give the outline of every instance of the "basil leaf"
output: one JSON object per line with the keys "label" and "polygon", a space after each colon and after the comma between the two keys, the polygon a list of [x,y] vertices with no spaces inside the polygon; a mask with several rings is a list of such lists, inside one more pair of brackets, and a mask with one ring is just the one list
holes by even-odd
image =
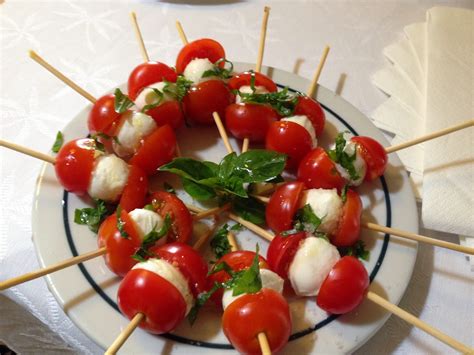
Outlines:
{"label": "basil leaf", "polygon": [[231,231],[235,231],[237,232],[242,230],[243,229],[243,225],[239,223],[237,223],[233,225],[230,229]]}
{"label": "basil leaf", "polygon": [[134,105],[134,103],[127,95],[123,94],[121,90],[117,88],[114,93],[115,98],[114,101],[114,108],[117,113],[123,113],[127,111],[128,109]]}
{"label": "basil leaf", "polygon": [[224,287],[222,283],[219,283],[215,282],[213,286],[209,291],[200,293],[197,297],[194,305],[191,309],[187,317],[188,320],[191,325],[193,325],[196,319],[200,309],[203,307],[216,291]]}
{"label": "basil leaf", "polygon": [[132,257],[134,259],[140,261],[146,260],[146,257],[157,257],[157,255],[150,253],[148,249],[154,245],[157,241],[167,235],[172,226],[172,218],[168,213],[165,217],[163,224],[159,230],[156,230],[156,226],[147,234],[144,237],[140,247],[135,253]]}
{"label": "basil leaf", "polygon": [[306,204],[305,206],[297,211],[295,218],[296,222],[295,225],[295,229],[299,231],[306,231],[312,233],[316,233],[318,228],[323,220],[317,216],[309,204]]}
{"label": "basil leaf", "polygon": [[144,206],[143,209],[151,211],[154,211],[155,213],[155,209],[153,205],[153,204],[148,204]]}
{"label": "basil leaf", "polygon": [[[213,76],[223,79],[228,79],[232,77],[233,67],[233,63],[229,61],[224,58],[221,58],[214,63],[214,68],[206,71],[202,74],[202,78],[211,77],[215,77]],[[220,64],[225,62],[224,67],[220,68]],[[229,64],[230,67],[228,68],[225,67],[225,64]]]}
{"label": "basil leaf", "polygon": [[225,271],[229,276],[233,277],[235,274],[235,273],[229,265],[225,262],[220,262],[216,264],[215,264],[213,268],[209,271],[207,275],[209,276],[219,272],[221,271]]}
{"label": "basil leaf", "polygon": [[248,197],[248,195],[245,189],[244,185],[244,181],[238,177],[229,177],[222,185],[224,186],[222,186],[224,190],[233,194],[244,198]]}
{"label": "basil leaf", "polygon": [[260,275],[259,261],[259,249],[257,244],[256,254],[250,267],[234,277],[234,281],[232,287],[233,291],[232,295],[235,296],[245,293],[255,293],[261,290],[262,286],[262,283]]}
{"label": "basil leaf", "polygon": [[109,211],[106,206],[105,202],[102,200],[96,200],[96,206],[91,208],[91,207],[80,209],[75,210],[74,218],[74,222],[81,225],[87,225],[92,232],[97,233],[100,225],[105,218],[109,215]]}
{"label": "basil leaf", "polygon": [[285,166],[286,160],[286,155],[274,151],[266,150],[250,150],[238,156],[235,162],[235,169],[234,174],[242,178],[244,182],[250,183],[267,181],[275,178],[281,174]]}
{"label": "basil leaf", "polygon": [[349,184],[345,184],[341,192],[341,199],[343,203],[345,203],[347,199],[347,193],[349,186]]}
{"label": "basil leaf", "polygon": [[58,130],[55,141],[52,147],[52,151],[55,153],[58,153],[64,142],[64,138],[62,132]]}
{"label": "basil leaf", "polygon": [[360,178],[360,177],[356,170],[354,166],[354,160],[355,162],[357,152],[355,151],[353,155],[350,155],[344,151],[346,145],[346,141],[343,134],[348,132],[340,132],[336,138],[335,143],[335,149],[327,151],[327,153],[331,159],[335,162],[339,164],[347,171],[349,175],[352,180],[356,180]]}
{"label": "basil leaf", "polygon": [[221,181],[225,181],[231,177],[234,171],[235,166],[237,158],[237,154],[234,152],[229,154],[224,157],[219,165],[218,172],[218,177]]}
{"label": "basil leaf", "polygon": [[142,109],[141,112],[145,112],[158,106],[163,102],[164,96],[163,92],[162,92],[156,88],[148,87],[146,87],[152,90],[156,96],[156,98],[153,103],[145,105]]}
{"label": "basil leaf", "polygon": [[213,188],[197,183],[189,179],[183,177],[182,179],[183,189],[193,198],[199,201],[203,201],[208,200],[216,196],[216,193],[215,193]]}
{"label": "basil leaf", "polygon": [[119,231],[122,238],[126,239],[130,239],[130,238],[129,234],[125,231],[125,226],[126,222],[125,222],[121,219],[121,215],[122,209],[120,205],[117,208],[116,213],[116,217],[117,221],[116,226]]}
{"label": "basil leaf", "polygon": [[184,76],[180,75],[177,78],[176,83],[174,83],[164,80],[165,85],[163,88],[163,93],[165,93],[177,100],[177,101],[181,102],[189,89],[192,86],[193,82],[189,80],[187,80]]}
{"label": "basil leaf", "polygon": [[164,165],[159,168],[160,171],[167,171],[175,174],[182,177],[197,181],[211,177],[215,177],[215,173],[209,164],[204,164],[203,162],[189,158],[175,158],[169,163]]}
{"label": "basil leaf", "polygon": [[338,248],[342,256],[353,256],[363,260],[368,261],[370,257],[370,251],[365,249],[365,244],[362,240],[358,240],[355,244],[349,247],[344,247]]}
{"label": "basil leaf", "polygon": [[224,226],[219,229],[213,237],[210,242],[211,247],[217,259],[219,259],[223,256],[231,251],[231,247],[228,240],[227,236],[229,232],[229,228],[227,224],[224,225]]}
{"label": "basil leaf", "polygon": [[235,213],[246,220],[258,225],[264,225],[266,221],[265,218],[265,205],[254,198],[245,198],[247,199],[239,198],[235,198],[233,201],[233,209]]}
{"label": "basil leaf", "polygon": [[[293,115],[296,105],[298,101],[298,95],[289,94],[288,88],[284,88],[284,89],[278,92],[274,92],[261,94],[255,92],[255,84],[251,82],[252,93],[243,93],[238,90],[238,94],[241,98],[241,102],[247,103],[260,104],[265,104],[269,105],[277,111],[280,115],[285,116],[289,116]],[[252,76],[251,80],[254,78]]]}

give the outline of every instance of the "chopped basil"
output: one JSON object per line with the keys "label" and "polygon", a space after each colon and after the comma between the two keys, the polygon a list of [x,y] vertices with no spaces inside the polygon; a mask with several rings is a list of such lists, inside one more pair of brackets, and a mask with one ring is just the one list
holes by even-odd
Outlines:
{"label": "chopped basil", "polygon": [[349,186],[349,184],[345,184],[341,192],[341,199],[343,203],[345,203],[347,199],[347,193]]}
{"label": "chopped basil", "polygon": [[298,95],[289,94],[288,89],[286,87],[282,90],[277,92],[273,92],[260,94],[255,92],[255,86],[253,86],[251,81],[251,85],[253,92],[251,93],[243,93],[239,91],[237,93],[241,98],[241,102],[245,103],[262,104],[268,104],[277,111],[280,115],[285,116],[289,116],[293,115],[298,99]]}
{"label": "chopped basil", "polygon": [[365,249],[365,244],[362,240],[358,240],[355,244],[349,247],[344,247],[338,248],[341,254],[341,255],[348,256],[353,256],[363,260],[368,261],[370,257],[370,251]]}
{"label": "chopped basil", "polygon": [[100,225],[105,218],[105,217],[109,215],[109,211],[104,201],[102,200],[95,200],[96,206],[94,207],[89,207],[75,210],[74,219],[75,223],[83,225],[87,225],[89,229],[95,233],[97,233]]}
{"label": "chopped basil", "polygon": [[121,215],[122,209],[120,205],[117,208],[116,213],[117,225],[116,223],[117,228],[119,231],[122,238],[126,239],[130,239],[130,238],[129,234],[125,231],[125,226],[126,222],[123,221],[121,217]]}
{"label": "chopped basil", "polygon": [[244,293],[256,293],[262,289],[262,281],[260,276],[259,259],[259,248],[257,244],[256,250],[256,254],[250,267],[239,273],[234,276],[234,281],[232,286],[233,292],[233,297]]}
{"label": "chopped basil", "polygon": [[115,98],[114,101],[114,108],[116,112],[121,114],[122,113],[126,112],[128,109],[134,105],[134,103],[127,95],[123,94],[121,90],[117,88],[114,93]]}
{"label": "chopped basil", "polygon": [[148,104],[146,105],[142,108],[141,112],[145,112],[158,106],[163,102],[164,96],[163,92],[162,92],[156,88],[148,87],[147,88],[151,89],[156,96],[156,98],[153,103]]}
{"label": "chopped basil", "polygon": [[239,223],[237,223],[233,225],[230,229],[231,231],[235,231],[237,232],[242,230],[243,229],[243,225]]}
{"label": "chopped basil", "polygon": [[306,203],[306,205],[297,211],[295,218],[296,222],[295,221],[294,229],[298,231],[306,231],[315,234],[322,221],[322,218],[319,218],[314,212],[310,205]]}
{"label": "chopped basil", "polygon": [[232,202],[232,206],[235,213],[244,219],[258,225],[262,225],[266,223],[265,214],[265,206],[263,203],[252,197],[246,198],[235,197]]}
{"label": "chopped basil", "polygon": [[344,149],[346,145],[346,141],[344,137],[344,132],[342,132],[337,135],[335,142],[335,149],[327,151],[330,158],[335,162],[339,164],[347,171],[349,175],[352,180],[356,180],[360,178],[360,177],[356,170],[354,166],[354,160],[355,162],[357,152],[355,151],[353,155],[350,155],[345,152]]}
{"label": "chopped basil", "polygon": [[183,76],[179,75],[177,78],[176,84],[168,81],[164,81],[165,85],[163,88],[163,93],[167,94],[175,99],[180,102],[182,101],[188,90],[189,90],[193,83],[192,81],[188,80]]}
{"label": "chopped basil", "polygon": [[228,224],[226,224],[220,228],[213,237],[210,242],[211,247],[217,259],[219,259],[223,256],[231,251],[231,247],[228,240],[227,236],[229,232],[229,229]]}
{"label": "chopped basil", "polygon": [[64,138],[62,132],[58,130],[55,141],[52,147],[52,151],[55,153],[58,153],[64,142]]}
{"label": "chopped basil", "polygon": [[209,291],[200,293],[197,297],[194,305],[191,309],[187,317],[188,321],[192,326],[197,318],[197,316],[199,311],[211,297],[216,291],[222,288],[223,288],[223,284],[215,282],[213,286]]}
{"label": "chopped basil", "polygon": [[144,206],[143,209],[155,212],[155,208],[154,208],[153,204],[148,204]]}
{"label": "chopped basil", "polygon": [[171,217],[168,213],[165,217],[164,222],[160,229],[156,231],[156,226],[147,234],[144,237],[140,247],[135,253],[132,257],[137,260],[145,259],[150,256],[156,257],[155,255],[150,253],[148,249],[153,246],[156,242],[168,234],[169,231],[172,226],[172,221]]}
{"label": "chopped basil", "polygon": [[[214,63],[214,68],[206,71],[202,74],[202,78],[211,77],[215,77],[213,76],[223,79],[228,79],[232,77],[233,67],[233,63],[229,61],[224,58],[220,59]],[[224,67],[220,67],[220,63],[224,63]],[[229,64],[229,68],[225,68],[225,64]]]}

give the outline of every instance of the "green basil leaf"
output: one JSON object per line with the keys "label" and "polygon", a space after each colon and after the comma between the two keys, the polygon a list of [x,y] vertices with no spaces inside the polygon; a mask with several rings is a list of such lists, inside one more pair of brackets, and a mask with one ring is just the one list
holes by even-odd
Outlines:
{"label": "green basil leaf", "polygon": [[356,180],[360,178],[360,177],[355,168],[354,163],[356,157],[357,151],[352,155],[350,155],[344,151],[346,145],[346,141],[343,134],[348,132],[342,132],[338,134],[335,140],[335,149],[327,151],[327,153],[331,159],[335,162],[339,164],[347,171],[349,175],[352,180]]}
{"label": "green basil leaf", "polygon": [[341,192],[341,199],[343,203],[345,203],[347,199],[347,193],[349,186],[349,184],[345,184]]}
{"label": "green basil leaf", "polygon": [[234,171],[235,166],[237,159],[237,154],[234,152],[229,154],[224,157],[219,165],[218,173],[218,177],[221,181],[225,181],[231,177]]}
{"label": "green basil leaf", "polygon": [[223,256],[231,251],[231,247],[228,240],[227,236],[229,232],[229,228],[227,224],[226,224],[220,228],[213,237],[210,242],[211,247],[217,259],[219,259]]}
{"label": "green basil leaf", "polygon": [[306,204],[305,206],[297,211],[295,218],[296,222],[295,225],[295,229],[301,231],[306,231],[312,233],[316,233],[318,228],[322,222],[322,218],[319,218],[314,212],[310,205]]}
{"label": "green basil leaf", "polygon": [[366,249],[365,244],[362,240],[358,240],[355,244],[349,247],[344,247],[338,248],[340,252],[341,256],[353,256],[363,260],[368,261],[370,257],[370,251]]}
{"label": "green basil leaf", "polygon": [[230,229],[231,231],[235,231],[237,232],[243,230],[243,225],[239,223],[237,223],[233,225]]}
{"label": "green basil leaf", "polygon": [[259,261],[259,249],[257,244],[256,254],[253,260],[252,265],[241,273],[234,277],[235,279],[232,286],[233,292],[233,297],[244,293],[256,293],[262,289],[262,283],[260,275]]}
{"label": "green basil leaf", "polygon": [[220,262],[216,264],[215,264],[213,268],[208,272],[208,276],[212,275],[221,271],[225,271],[229,276],[233,277],[235,273],[229,265],[225,262]]}
{"label": "green basil leaf", "polygon": [[236,175],[243,179],[245,183],[262,182],[267,181],[275,178],[282,173],[286,162],[286,155],[274,151],[266,150],[250,150],[238,156],[235,162],[235,168],[234,175]]}
{"label": "green basil leaf", "polygon": [[233,201],[233,209],[235,213],[246,220],[258,225],[263,225],[266,223],[265,216],[265,205],[259,201],[255,199],[250,197],[251,198],[235,198]]}
{"label": "green basil leaf", "polygon": [[224,192],[225,191],[226,191],[236,195],[244,198],[248,197],[247,191],[246,191],[244,186],[244,182],[241,178],[237,177],[231,177],[225,181],[223,185]]}
{"label": "green basil leaf", "polygon": [[[232,77],[233,67],[233,63],[229,61],[224,58],[221,58],[214,63],[214,68],[206,71],[202,74],[202,78],[211,77],[215,77],[213,76],[223,79],[228,79]],[[228,64],[230,65],[227,69],[225,65],[221,69],[220,64],[222,63]]]}
{"label": "green basil leaf", "polygon": [[121,90],[117,88],[114,93],[115,98],[114,101],[114,108],[117,113],[123,113],[127,111],[128,109],[134,105],[134,103],[127,95],[123,94]]}
{"label": "green basil leaf", "polygon": [[118,205],[116,212],[116,216],[117,222],[116,226],[120,233],[121,237],[126,239],[130,239],[130,238],[129,234],[125,231],[125,226],[126,222],[124,222],[121,218],[121,213],[122,209],[120,205]]}
{"label": "green basil leaf", "polygon": [[224,287],[224,284],[215,282],[213,286],[209,291],[200,293],[197,297],[194,305],[191,309],[187,317],[188,320],[191,325],[193,325],[196,319],[200,309],[203,307],[216,291]]}
{"label": "green basil leaf", "polygon": [[156,96],[156,99],[150,104],[145,105],[142,109],[141,112],[145,112],[158,106],[163,102],[164,96],[163,92],[162,92],[156,88],[148,87],[146,88],[152,89],[152,90]]}
{"label": "green basil leaf", "polygon": [[105,218],[109,215],[109,211],[106,206],[105,202],[102,200],[96,200],[96,207],[89,207],[75,210],[74,219],[75,223],[83,225],[87,225],[92,232],[97,233],[100,225]]}
{"label": "green basil leaf", "polygon": [[55,153],[58,153],[64,142],[64,138],[62,132],[58,130],[55,141],[52,147],[52,151]]}
{"label": "green basil leaf", "polygon": [[216,194],[213,188],[197,183],[189,179],[183,177],[182,179],[183,189],[193,198],[199,201],[209,200],[210,199],[216,196]]}
{"label": "green basil leaf", "polygon": [[147,234],[144,237],[140,247],[135,253],[132,258],[139,261],[144,261],[148,257],[152,257],[156,258],[159,257],[148,250],[160,239],[167,235],[172,226],[172,218],[168,213],[165,217],[163,224],[159,230],[156,230],[156,226]]}
{"label": "green basil leaf", "polygon": [[289,116],[293,115],[296,105],[298,101],[298,95],[290,94],[288,88],[284,88],[283,90],[276,92],[266,93],[260,94],[255,92],[255,87],[254,81],[252,84],[253,76],[251,78],[251,83],[252,93],[243,93],[239,91],[238,94],[241,98],[241,101],[245,103],[262,104],[270,105],[273,108],[282,116]]}
{"label": "green basil leaf", "polygon": [[164,165],[159,168],[160,171],[167,171],[175,174],[185,178],[191,179],[197,181],[208,178],[215,177],[215,173],[211,167],[213,165],[206,164],[200,161],[190,158],[175,158],[169,163]]}

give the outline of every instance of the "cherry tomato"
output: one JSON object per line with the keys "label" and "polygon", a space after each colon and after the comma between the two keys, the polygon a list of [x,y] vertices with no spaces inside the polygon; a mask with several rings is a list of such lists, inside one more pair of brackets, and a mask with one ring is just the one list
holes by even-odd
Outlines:
{"label": "cherry tomato", "polygon": [[92,139],[77,139],[64,144],[56,156],[55,164],[54,165],[56,174],[59,181],[65,190],[80,195],[86,194],[90,183],[95,160],[96,142]]}
{"label": "cherry tomato", "polygon": [[151,109],[145,112],[154,119],[156,123],[160,126],[168,124],[174,129],[181,127],[184,121],[184,116],[180,106],[179,102],[175,101],[167,101],[154,108]]}
{"label": "cherry tomato", "polygon": [[357,258],[350,256],[345,256],[336,263],[322,284],[316,299],[319,307],[328,312],[334,314],[343,314],[351,311],[357,307],[362,301],[367,291],[369,284],[369,276],[364,266]]}
{"label": "cherry tomato", "polygon": [[160,126],[152,133],[146,137],[145,137],[141,146],[130,160],[129,163],[132,165],[136,165],[143,169],[146,174],[149,175],[155,173],[160,166],[169,162],[175,156],[176,142],[176,137],[172,128],[168,125]]}
{"label": "cherry tomato", "polygon": [[94,103],[88,117],[88,128],[90,133],[98,133],[98,132],[106,134],[110,136],[114,134],[117,123],[118,124],[121,114],[117,113],[114,108],[115,102],[115,97],[112,93],[101,97]]}
{"label": "cherry tomato", "polygon": [[139,326],[148,331],[155,334],[161,334],[171,331],[177,327],[180,322],[184,319],[186,311],[186,304],[184,298],[176,287],[168,281],[160,276],[148,270],[136,268],[130,271],[123,279],[118,290],[118,304],[120,309],[125,316],[131,319],[138,313],[142,313],[146,316]]}
{"label": "cherry tomato", "polygon": [[357,143],[357,148],[359,153],[367,164],[367,171],[364,180],[367,181],[371,181],[383,175],[386,168],[388,162],[388,158],[384,147],[379,143],[375,140],[369,137],[356,136],[351,139],[353,142]]}
{"label": "cherry tomato", "polygon": [[167,244],[156,248],[151,248],[150,251],[171,264],[177,267],[187,280],[189,284],[189,287],[195,298],[202,292],[206,291],[207,287],[207,278],[208,268],[207,264],[199,254],[198,252],[188,245],[180,242],[173,243]]}
{"label": "cherry tomato", "polygon": [[305,156],[301,162],[298,169],[298,180],[304,182],[307,188],[321,188],[328,189],[337,188],[340,192],[346,183],[345,179],[341,176],[337,170],[334,162],[332,161],[323,148],[317,147]]}
{"label": "cherry tomato", "polygon": [[243,354],[261,354],[258,338],[259,333],[265,333],[272,353],[276,353],[282,349],[287,343],[291,332],[291,317],[287,301],[277,292],[271,289],[264,288],[257,293],[244,295],[234,301],[228,306],[223,315],[222,323],[222,327],[225,334],[237,351]]}
{"label": "cherry tomato", "polygon": [[325,115],[323,110],[320,104],[315,100],[307,96],[299,96],[298,101],[295,108],[294,115],[306,115],[312,123],[316,133],[316,136],[319,137],[322,133],[324,129],[325,123]]}
{"label": "cherry tomato", "polygon": [[143,63],[137,66],[131,73],[128,80],[128,93],[129,97],[132,101],[135,100],[141,90],[145,87],[152,84],[166,80],[170,82],[176,82],[177,78],[176,72],[166,64],[154,61],[148,61],[150,62]]}
{"label": "cherry tomato", "polygon": [[163,191],[158,191],[151,194],[150,201],[156,210],[164,219],[168,213],[172,221],[172,228],[168,236],[168,241],[175,241],[185,243],[190,239],[193,227],[193,220],[189,211],[182,201],[176,195]]}
{"label": "cherry tomato", "polygon": [[221,80],[208,80],[190,88],[183,100],[184,113],[191,123],[203,125],[214,125],[213,112],[217,112],[223,118],[227,106],[234,101],[234,96],[226,85]]}
{"label": "cherry tomato", "polygon": [[98,232],[98,244],[99,248],[106,247],[107,252],[104,256],[107,265],[111,271],[120,276],[124,276],[138,262],[131,257],[141,245],[141,240],[137,231],[136,231],[134,222],[126,211],[122,209],[120,216],[123,226],[123,231],[128,235],[124,237],[118,229],[118,223],[116,213],[106,218],[102,223]]}
{"label": "cherry tomato", "polygon": [[300,196],[304,189],[304,184],[301,182],[295,181],[286,183],[278,187],[272,195],[266,208],[266,221],[268,226],[277,233],[284,231],[289,230],[293,227],[293,219],[295,214],[299,207]]}
{"label": "cherry tomato", "polygon": [[331,242],[334,245],[338,247],[344,247],[353,245],[358,240],[360,233],[360,222],[363,208],[361,200],[358,194],[352,190],[348,190],[346,196],[346,200],[344,204],[342,214],[337,229],[334,234],[330,236]]}
{"label": "cherry tomato", "polygon": [[287,155],[286,168],[291,169],[296,169],[305,155],[311,151],[313,144],[310,134],[306,129],[297,123],[286,121],[276,121],[271,124],[266,136],[266,150],[273,150]]}
{"label": "cherry tomato", "polygon": [[279,117],[276,111],[270,107],[265,105],[246,103],[228,105],[225,111],[225,120],[227,128],[232,134],[234,136],[240,139],[248,138],[251,142],[264,142],[268,131],[272,123],[278,120]]}
{"label": "cherry tomato", "polygon": [[130,167],[128,179],[123,191],[119,204],[125,210],[129,212],[137,208],[143,207],[145,200],[146,195],[148,191],[148,178],[144,171],[137,166],[130,165]]}
{"label": "cherry tomato", "polygon": [[193,59],[202,58],[206,58],[213,63],[214,63],[220,59],[225,57],[225,52],[223,47],[217,41],[210,39],[205,38],[196,40],[187,44],[182,48],[177,57],[176,64],[176,70],[178,74],[182,74],[187,66]]}
{"label": "cherry tomato", "polygon": [[[249,268],[252,264],[253,260],[255,256],[255,252],[243,250],[241,251],[237,251],[231,252],[225,255],[218,260],[215,265],[224,262],[228,264],[233,271],[240,271]],[[225,271],[220,271],[210,275],[208,279],[211,287],[215,282],[222,283],[229,280],[232,277]],[[216,304],[222,305],[222,300],[223,290],[219,289],[211,297]],[[269,267],[267,261],[263,257],[259,255],[259,264],[260,268],[268,269]]]}
{"label": "cherry tomato", "polygon": [[255,77],[255,86],[263,86],[270,92],[276,92],[278,89],[276,85],[273,80],[266,76],[260,73],[254,72],[255,73],[249,72],[245,72],[234,75],[229,81],[228,84],[231,89],[236,90],[243,86],[250,86],[251,84],[253,74]]}
{"label": "cherry tomato", "polygon": [[270,244],[267,253],[267,259],[271,270],[275,272],[284,279],[288,279],[288,273],[289,267],[303,239],[304,239],[308,236],[306,232],[298,232],[300,233],[291,234],[287,236],[276,235]]}

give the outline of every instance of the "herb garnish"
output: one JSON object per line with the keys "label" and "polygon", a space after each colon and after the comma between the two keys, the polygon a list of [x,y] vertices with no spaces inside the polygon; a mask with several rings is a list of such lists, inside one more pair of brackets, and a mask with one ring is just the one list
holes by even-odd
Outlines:
{"label": "herb garnish", "polygon": [[285,116],[289,116],[293,115],[298,100],[298,96],[296,95],[289,94],[288,89],[286,87],[282,90],[277,92],[265,93],[260,94],[255,92],[255,87],[251,85],[253,93],[243,93],[239,91],[237,93],[241,98],[241,102],[245,103],[262,104],[268,104],[277,111],[280,115]]}
{"label": "herb garnish", "polygon": [[345,203],[347,199],[347,192],[349,188],[349,184],[345,184],[341,192],[341,199],[343,203]]}
{"label": "herb garnish", "polygon": [[[218,77],[222,79],[228,79],[232,77],[233,67],[233,63],[228,60],[224,59],[226,58],[221,58],[214,63],[214,68],[206,71],[202,74],[202,78],[211,77]],[[225,68],[225,64],[229,64],[229,68]],[[225,63],[223,67],[220,66],[221,63]]]}
{"label": "herb garnish", "polygon": [[119,231],[122,238],[126,239],[130,239],[130,238],[129,234],[125,231],[125,226],[126,222],[123,221],[121,217],[121,215],[122,209],[120,205],[117,208],[116,213],[117,225],[116,223],[117,228]]}
{"label": "herb garnish", "polygon": [[340,164],[349,174],[352,180],[356,180],[360,178],[360,177],[356,170],[354,166],[354,161],[356,160],[356,156],[357,152],[355,150],[353,155],[350,155],[344,151],[346,145],[346,141],[344,137],[344,132],[342,132],[337,135],[335,142],[335,149],[326,151],[331,159],[335,162]]}
{"label": "herb garnish", "polygon": [[105,218],[105,217],[109,215],[109,211],[107,208],[106,203],[102,200],[95,200],[96,207],[89,207],[75,210],[74,219],[75,223],[83,225],[87,225],[89,229],[95,233],[97,233],[100,225]]}
{"label": "herb garnish", "polygon": [[114,93],[114,98],[115,96],[114,103],[114,108],[116,112],[121,114],[122,113],[126,112],[128,109],[134,105],[134,103],[127,95],[123,94],[121,90],[117,88]]}
{"label": "herb garnish", "polygon": [[338,248],[339,250],[341,255],[348,256],[353,256],[363,260],[368,261],[370,257],[370,251],[365,249],[365,244],[362,240],[358,240],[355,244],[349,247],[344,247]]}
{"label": "herb garnish", "polygon": [[55,141],[52,147],[52,151],[55,153],[58,153],[64,142],[64,138],[62,132],[58,130]]}
{"label": "herb garnish", "polygon": [[151,254],[148,249],[154,245],[157,241],[167,235],[172,225],[172,218],[168,213],[165,217],[163,224],[159,230],[156,230],[156,226],[147,234],[144,237],[140,247],[135,253],[132,258],[136,260],[141,261],[145,260],[147,256],[151,256],[155,257],[155,255]]}
{"label": "herb garnish", "polygon": [[210,242],[211,247],[217,259],[219,259],[223,256],[231,251],[231,247],[227,237],[229,230],[228,224],[226,224],[220,228],[213,237]]}
{"label": "herb garnish", "polygon": [[156,97],[153,102],[144,106],[141,111],[143,113],[158,106],[163,102],[164,98],[164,93],[158,89],[157,88],[149,87],[145,87],[151,89],[156,96]]}
{"label": "herb garnish", "polygon": [[309,204],[307,204],[297,211],[295,215],[295,221],[293,229],[285,231],[280,234],[282,236],[287,236],[298,233],[304,231],[308,232],[318,237],[328,239],[327,235],[318,231],[319,226],[322,222],[323,218],[319,218],[314,212],[312,208]]}
{"label": "herb garnish", "polygon": [[163,88],[163,93],[167,94],[175,99],[180,102],[181,102],[189,89],[192,86],[193,82],[189,80],[187,80],[184,76],[180,75],[177,78],[176,84],[168,81],[164,81],[165,85]]}

